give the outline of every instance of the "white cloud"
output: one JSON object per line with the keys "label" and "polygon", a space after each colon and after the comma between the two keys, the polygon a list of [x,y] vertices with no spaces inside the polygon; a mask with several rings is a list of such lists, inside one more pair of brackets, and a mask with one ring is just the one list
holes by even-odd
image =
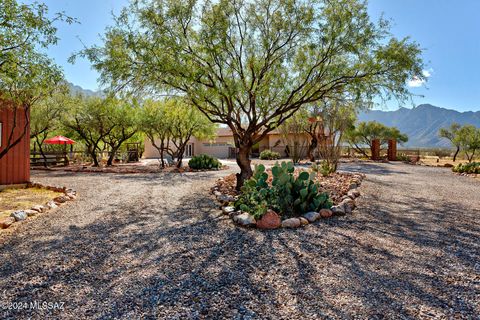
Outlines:
{"label": "white cloud", "polygon": [[419,79],[418,77],[414,77],[413,79],[408,81],[407,84],[410,87],[420,87],[427,81],[425,80],[429,78],[432,76],[433,70],[434,69],[431,69],[427,70],[422,70],[422,74],[425,79]]}

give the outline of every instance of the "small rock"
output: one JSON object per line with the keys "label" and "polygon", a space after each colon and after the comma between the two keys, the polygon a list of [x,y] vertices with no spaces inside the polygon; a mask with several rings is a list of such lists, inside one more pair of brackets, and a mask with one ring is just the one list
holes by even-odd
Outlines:
{"label": "small rock", "polygon": [[359,197],[361,194],[359,190],[357,189],[353,189],[350,191],[355,197]]}
{"label": "small rock", "polygon": [[345,199],[347,200],[343,200],[341,204],[343,204],[343,205],[345,212],[345,213],[349,214],[352,213],[352,212],[356,205],[355,206],[355,201],[352,199]]}
{"label": "small rock", "polygon": [[45,207],[41,205],[36,205],[32,207],[31,210],[34,210],[38,212],[39,213],[43,212],[45,209]]}
{"label": "small rock", "polygon": [[309,222],[306,218],[302,217],[299,217],[300,222],[302,226],[308,225],[309,223]]}
{"label": "small rock", "polygon": [[46,207],[50,209],[56,208],[59,206],[52,200],[48,202],[47,201]]}
{"label": "small rock", "polygon": [[301,223],[300,219],[296,218],[288,218],[290,219],[283,220],[281,224],[282,227],[285,228],[295,228],[300,226],[301,224]]}
{"label": "small rock", "polygon": [[349,190],[356,189],[358,187],[357,183],[351,183],[349,186]]}
{"label": "small rock", "polygon": [[15,218],[11,217],[5,217],[0,219],[0,228],[5,229],[9,227],[16,221]]}
{"label": "small rock", "polygon": [[25,211],[21,210],[22,211],[16,211],[12,213],[11,212],[11,217],[12,217],[17,221],[21,221],[26,219],[27,217],[27,213]]}
{"label": "small rock", "polygon": [[341,216],[345,215],[345,209],[343,205],[344,204],[340,204],[340,205],[333,206],[332,205],[331,210],[334,215],[338,215]]}
{"label": "small rock", "polygon": [[350,190],[347,194],[348,197],[354,200],[357,196],[356,195],[356,194],[352,191],[357,189],[351,189],[353,190]]}
{"label": "small rock", "polygon": [[71,199],[70,198],[64,195],[60,196],[59,196],[53,199],[54,202],[57,203],[64,203]]}
{"label": "small rock", "polygon": [[281,225],[281,219],[279,215],[275,212],[272,210],[268,210],[262,217],[261,219],[257,221],[257,227],[261,229],[275,229],[280,227]]}
{"label": "small rock", "polygon": [[314,222],[320,218],[320,214],[321,213],[312,211],[313,212],[309,212],[303,215],[303,217],[307,219],[310,223]]}
{"label": "small rock", "polygon": [[227,195],[220,194],[222,195],[217,196],[217,200],[220,202],[225,203],[234,202],[235,200],[235,198],[231,196]]}
{"label": "small rock", "polygon": [[255,225],[256,222],[254,217],[249,214],[245,212],[245,213],[240,214],[233,217],[233,220],[237,223],[243,226],[248,226]]}
{"label": "small rock", "polygon": [[348,199],[354,199],[348,195],[344,195],[343,197],[342,195],[341,201],[347,200]]}
{"label": "small rock", "polygon": [[328,209],[321,209],[319,213],[322,218],[328,218],[332,216],[333,214],[332,210]]}
{"label": "small rock", "polygon": [[228,215],[236,210],[235,209],[233,206],[227,206],[222,208],[222,212],[227,215]]}
{"label": "small rock", "polygon": [[66,196],[67,197],[71,200],[72,200],[76,199],[76,195],[72,193],[67,193]]}
{"label": "small rock", "polygon": [[213,194],[217,197],[222,195],[222,193],[218,191],[214,191]]}
{"label": "small rock", "polygon": [[28,209],[30,210],[24,210],[28,217],[29,216],[34,216],[39,213],[37,212],[39,211]]}

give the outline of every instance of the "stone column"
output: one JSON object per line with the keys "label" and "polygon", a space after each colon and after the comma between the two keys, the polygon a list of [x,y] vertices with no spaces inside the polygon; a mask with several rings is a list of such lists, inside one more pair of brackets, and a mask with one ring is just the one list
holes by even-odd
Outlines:
{"label": "stone column", "polygon": [[372,142],[372,151],[371,149],[372,155],[372,160],[379,160],[380,158],[380,140],[378,139],[373,139]]}
{"label": "stone column", "polygon": [[388,153],[387,151],[389,161],[396,161],[397,151],[397,143],[395,139],[391,139],[389,140],[388,141]]}

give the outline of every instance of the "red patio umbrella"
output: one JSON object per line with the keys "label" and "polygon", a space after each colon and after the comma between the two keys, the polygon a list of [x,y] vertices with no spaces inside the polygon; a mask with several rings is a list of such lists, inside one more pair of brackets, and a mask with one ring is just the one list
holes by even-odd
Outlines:
{"label": "red patio umbrella", "polygon": [[75,142],[75,141],[63,136],[55,136],[55,137],[45,140],[44,143],[49,144],[59,144],[63,145],[70,144],[74,144]]}

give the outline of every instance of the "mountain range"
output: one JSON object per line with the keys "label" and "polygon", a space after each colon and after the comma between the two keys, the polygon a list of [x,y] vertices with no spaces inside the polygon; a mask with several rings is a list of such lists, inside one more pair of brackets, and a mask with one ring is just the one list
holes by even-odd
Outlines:
{"label": "mountain range", "polygon": [[451,146],[448,140],[438,137],[439,128],[448,127],[454,122],[461,124],[461,125],[470,124],[480,127],[480,111],[474,112],[461,112],[434,106],[429,104],[422,104],[411,109],[403,108],[393,111],[372,110],[363,112],[359,114],[359,121],[376,121],[385,125],[397,127],[401,132],[407,134],[409,138],[408,142],[404,144],[405,147],[414,148],[447,147]]}

